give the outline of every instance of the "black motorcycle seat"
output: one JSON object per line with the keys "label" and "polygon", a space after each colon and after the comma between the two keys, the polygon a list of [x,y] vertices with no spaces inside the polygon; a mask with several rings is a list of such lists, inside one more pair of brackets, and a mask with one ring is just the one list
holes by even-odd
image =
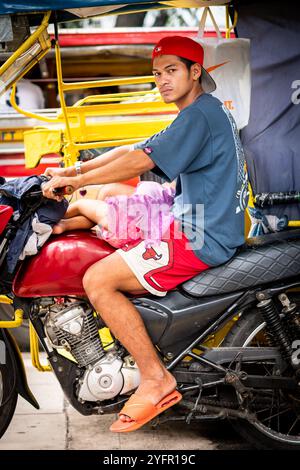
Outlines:
{"label": "black motorcycle seat", "polygon": [[247,244],[242,247],[227,263],[207,270],[181,285],[181,288],[190,295],[197,297],[211,296],[233,292],[256,286],[264,285],[276,280],[277,281],[285,279],[300,274],[300,230],[294,230],[286,233],[282,237],[278,234],[262,236],[247,240]]}

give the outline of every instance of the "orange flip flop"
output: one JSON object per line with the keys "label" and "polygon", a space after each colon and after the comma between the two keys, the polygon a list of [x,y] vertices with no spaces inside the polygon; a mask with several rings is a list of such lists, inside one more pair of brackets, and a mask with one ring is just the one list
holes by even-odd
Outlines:
{"label": "orange flip flop", "polygon": [[129,417],[133,420],[129,422],[124,422],[119,419],[112,424],[109,431],[116,432],[130,432],[138,429],[158,415],[177,403],[182,399],[182,395],[177,391],[175,390],[161,400],[158,404],[154,405],[147,399],[137,395],[133,394],[126,403],[120,412],[119,416],[122,414]]}

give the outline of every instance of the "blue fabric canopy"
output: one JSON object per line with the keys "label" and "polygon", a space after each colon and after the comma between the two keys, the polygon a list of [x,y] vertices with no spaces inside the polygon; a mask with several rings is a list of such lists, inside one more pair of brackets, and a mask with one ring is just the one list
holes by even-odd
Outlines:
{"label": "blue fabric canopy", "polygon": [[[27,18],[30,25],[39,25],[43,12],[50,11],[54,12],[50,18],[50,23],[55,20],[59,22],[66,21],[70,21],[82,18],[87,18],[109,14],[131,13],[145,11],[156,9],[181,8],[198,8],[202,6],[207,6],[207,0],[19,0],[17,3],[12,0],[0,0],[0,15],[21,14],[27,15]],[[230,3],[230,0],[210,0],[209,6]]]}
{"label": "blue fabric canopy", "polygon": [[[15,3],[11,0],[3,1],[0,0],[0,15],[4,15],[20,13],[27,15],[27,20],[31,26],[35,26],[39,25],[43,14],[47,11],[56,12],[51,15],[49,22],[51,23],[55,20],[61,22],[72,21],[78,19],[104,15],[110,13],[110,14],[131,13],[145,11],[160,8],[174,8],[174,4],[178,3],[178,7],[185,7],[185,0],[172,0],[169,6],[167,2],[161,2],[153,0],[74,0],[21,0]],[[197,1],[199,0],[195,0],[195,7],[198,6]],[[190,6],[192,0],[188,0]]]}
{"label": "blue fabric canopy", "polygon": [[[237,31],[239,36],[251,39],[251,71],[252,79],[251,102],[251,111],[248,125],[242,130],[241,135],[246,157],[250,179],[254,195],[262,193],[271,193],[300,191],[300,73],[300,14],[298,10],[281,3],[273,3],[271,8],[263,2],[258,2],[254,5],[237,5],[238,15]],[[281,203],[267,206],[260,209],[261,214],[276,216],[280,219],[286,215],[291,220],[300,220],[300,203],[285,204]]]}
{"label": "blue fabric canopy", "polygon": [[91,14],[90,8],[96,8],[98,7],[101,15],[101,7],[111,7],[128,5],[132,6],[135,5],[137,10],[146,8],[153,4],[157,6],[163,6],[159,2],[152,0],[128,0],[124,1],[120,0],[20,0],[16,2],[8,0],[9,1],[0,1],[0,14],[6,14],[38,12],[53,10],[52,11],[72,10],[80,8],[82,9],[86,9],[86,15],[82,11],[82,16],[93,16],[98,15],[96,11]]}

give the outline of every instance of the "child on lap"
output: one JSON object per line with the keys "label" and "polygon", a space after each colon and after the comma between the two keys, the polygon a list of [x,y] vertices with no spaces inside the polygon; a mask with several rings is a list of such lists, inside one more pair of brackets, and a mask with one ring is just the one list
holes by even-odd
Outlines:
{"label": "child on lap", "polygon": [[96,231],[98,236],[117,248],[119,248],[129,243],[140,239],[144,239],[148,245],[159,243],[163,235],[168,229],[173,220],[171,209],[174,200],[175,190],[170,187],[165,187],[157,182],[139,182],[136,188],[130,188],[123,185],[116,189],[121,189],[124,194],[120,194],[107,197],[103,201],[99,200],[80,200],[73,203],[69,206],[64,218],[53,228],[53,234],[59,234],[65,231],[80,229],[89,229],[97,225]]}

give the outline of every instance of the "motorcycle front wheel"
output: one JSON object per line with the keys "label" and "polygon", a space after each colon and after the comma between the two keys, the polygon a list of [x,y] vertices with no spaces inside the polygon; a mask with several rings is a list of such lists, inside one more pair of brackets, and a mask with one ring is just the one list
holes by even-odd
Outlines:
{"label": "motorcycle front wheel", "polygon": [[[1,351],[0,374],[0,439],[7,429],[13,417],[15,410],[17,402],[18,396],[16,389],[16,378],[14,372],[14,366],[8,354],[4,354],[4,350],[2,347]],[[3,346],[3,342],[2,344],[0,346]],[[2,360],[4,357],[4,361]]]}
{"label": "motorcycle front wheel", "polygon": [[[262,449],[296,450],[300,450],[300,389],[295,392],[288,392],[281,390],[266,390],[258,389],[253,391],[251,395],[244,405],[252,415],[255,414],[257,419],[253,422],[241,419],[231,420],[231,423],[237,432],[256,447]],[[268,346],[265,333],[265,325],[260,314],[255,308],[243,314],[221,345],[227,347],[261,347]],[[242,369],[250,374],[269,375],[273,375],[274,371],[274,364],[270,363],[248,364],[243,363]]]}

